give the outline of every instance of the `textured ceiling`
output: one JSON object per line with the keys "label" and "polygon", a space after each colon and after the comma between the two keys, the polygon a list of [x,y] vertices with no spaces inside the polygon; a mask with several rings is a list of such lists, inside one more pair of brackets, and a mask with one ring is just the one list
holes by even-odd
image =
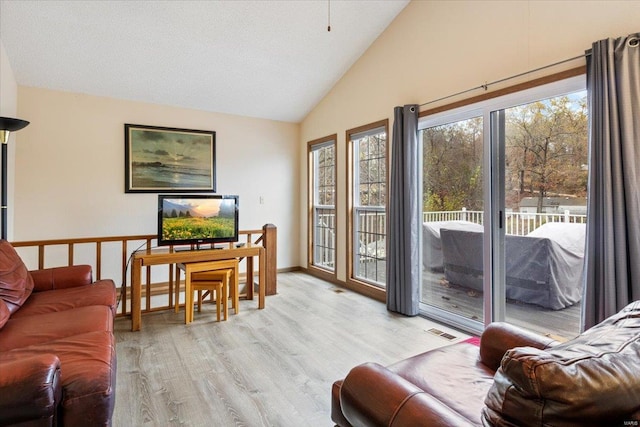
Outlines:
{"label": "textured ceiling", "polygon": [[[0,0],[0,37],[19,85],[45,88],[290,122],[300,122],[373,42],[407,4],[408,0],[374,0],[206,1],[50,1]],[[326,31],[330,12],[331,32]]]}

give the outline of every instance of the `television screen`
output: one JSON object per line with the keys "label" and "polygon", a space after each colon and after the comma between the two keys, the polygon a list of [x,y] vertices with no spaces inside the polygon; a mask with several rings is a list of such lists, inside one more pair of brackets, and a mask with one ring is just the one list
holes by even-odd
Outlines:
{"label": "television screen", "polygon": [[238,227],[239,197],[230,195],[159,195],[158,204],[158,245],[205,244],[209,243],[234,242],[238,240]]}

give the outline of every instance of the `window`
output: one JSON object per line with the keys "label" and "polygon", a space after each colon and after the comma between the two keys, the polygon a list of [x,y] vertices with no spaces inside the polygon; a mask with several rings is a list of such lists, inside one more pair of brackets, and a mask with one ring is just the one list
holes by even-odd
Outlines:
{"label": "window", "polygon": [[335,182],[336,166],[335,145],[336,135],[309,142],[309,174],[310,215],[309,222],[310,226],[309,235],[310,246],[309,259],[309,265],[331,272],[335,272],[336,248],[336,208],[335,204],[336,194]]}
{"label": "window", "polygon": [[385,120],[347,131],[348,150],[349,202],[350,211],[348,257],[349,279],[359,281],[379,287],[384,288],[386,284],[386,221],[388,152],[387,135],[388,121]]}
{"label": "window", "polygon": [[585,80],[582,75],[421,118],[419,135],[422,142],[423,182],[422,271],[421,309],[430,316],[476,332],[491,321],[508,321],[544,334],[571,337],[579,332],[580,304],[582,288],[580,279],[584,256],[587,191],[587,124]]}

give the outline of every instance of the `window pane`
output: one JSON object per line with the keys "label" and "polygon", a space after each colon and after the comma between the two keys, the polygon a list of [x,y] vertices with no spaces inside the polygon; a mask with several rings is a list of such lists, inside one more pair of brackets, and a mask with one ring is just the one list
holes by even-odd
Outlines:
{"label": "window pane", "polygon": [[588,169],[586,92],[582,91],[574,94],[546,99],[505,109],[505,239],[506,321],[546,334],[551,333],[569,338],[579,333],[580,303],[582,287],[581,282],[585,243]]}
{"label": "window pane", "polygon": [[374,210],[370,208],[357,209],[357,221],[358,227],[356,233],[357,241],[359,246],[355,274],[357,278],[376,284],[385,285],[386,253],[386,218],[384,210]]}
{"label": "window pane", "polygon": [[314,245],[314,265],[328,269],[335,270],[335,209],[315,209],[315,220]]}
{"label": "window pane", "polygon": [[[471,320],[481,321],[483,317],[482,280],[483,258],[482,244],[483,216],[483,117],[475,117],[424,129],[420,134],[423,146],[423,224],[422,228],[423,248],[423,274],[421,302]],[[465,251],[473,251],[473,263],[462,266],[457,261]],[[464,237],[459,240],[457,232]],[[472,280],[458,280],[468,277]]]}
{"label": "window pane", "polygon": [[332,144],[313,150],[314,168],[313,174],[315,178],[313,204],[314,208],[313,223],[313,265],[331,270],[335,270],[335,154],[335,146]]}
{"label": "window pane", "polygon": [[353,221],[355,232],[354,236],[353,273],[356,278],[381,287],[385,286],[386,254],[386,214],[385,210],[386,200],[386,133],[383,129],[378,132],[371,132],[352,141],[354,165],[354,216]]}

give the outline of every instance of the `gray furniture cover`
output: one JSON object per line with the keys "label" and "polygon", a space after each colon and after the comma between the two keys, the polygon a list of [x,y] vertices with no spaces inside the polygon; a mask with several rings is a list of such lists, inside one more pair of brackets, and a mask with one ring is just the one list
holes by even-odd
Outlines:
{"label": "gray furniture cover", "polygon": [[441,240],[440,233],[442,229],[464,230],[471,231],[483,231],[483,226],[479,224],[467,221],[459,220],[453,220],[451,221],[431,221],[423,223],[422,257],[423,261],[423,267],[428,270],[439,272],[443,272],[443,258],[441,246]]}
{"label": "gray furniture cover", "polygon": [[[581,299],[582,293],[581,275],[582,275],[585,238],[585,224],[547,223],[525,236],[505,235],[506,279],[506,298],[557,310],[573,305]],[[441,238],[445,277],[449,282],[477,290],[482,290],[483,259],[483,232],[441,229]]]}

